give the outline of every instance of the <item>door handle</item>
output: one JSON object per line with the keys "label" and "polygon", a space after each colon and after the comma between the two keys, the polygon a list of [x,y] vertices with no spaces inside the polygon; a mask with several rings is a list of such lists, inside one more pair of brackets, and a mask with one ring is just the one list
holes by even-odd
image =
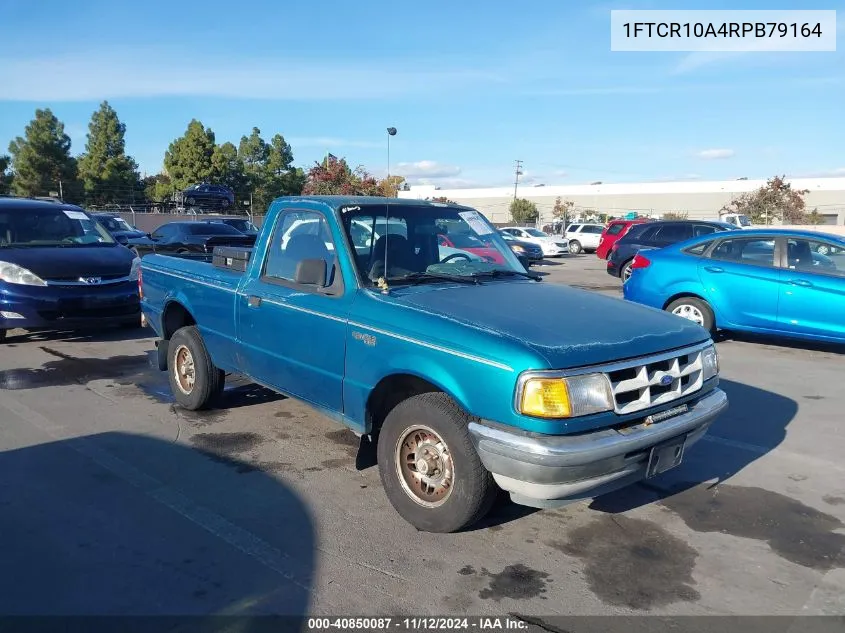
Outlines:
{"label": "door handle", "polygon": [[724,269],[720,267],[712,266],[705,266],[705,270],[706,270],[713,273],[720,273],[724,272]]}
{"label": "door handle", "polygon": [[799,280],[790,280],[789,284],[802,287],[811,287],[814,285],[810,282],[805,280],[797,279]]}
{"label": "door handle", "polygon": [[252,308],[256,308],[260,306],[262,302],[261,297],[257,296],[248,296],[247,301],[248,306]]}

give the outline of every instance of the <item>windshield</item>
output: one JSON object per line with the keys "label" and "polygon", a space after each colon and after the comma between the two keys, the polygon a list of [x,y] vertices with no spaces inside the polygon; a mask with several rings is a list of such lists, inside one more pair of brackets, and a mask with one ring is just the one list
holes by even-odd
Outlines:
{"label": "windshield", "polygon": [[[524,273],[524,268],[493,226],[478,212],[465,209],[422,205],[394,205],[389,210],[389,223],[385,215],[385,204],[341,207],[342,224],[356,252],[355,263],[362,279],[375,282],[381,278],[396,282],[410,275],[421,274],[458,276],[469,278],[497,271]],[[461,248],[453,238],[459,241],[463,248],[484,247],[492,250],[484,253],[484,257]],[[366,234],[382,235],[374,240],[362,239]],[[442,238],[445,234],[454,246],[444,246]],[[384,226],[390,227],[385,236]]]}
{"label": "windshield", "polygon": [[100,216],[95,219],[109,231],[135,231],[124,219],[117,217],[108,217]]}
{"label": "windshield", "polygon": [[31,209],[27,209],[0,211],[0,247],[34,247],[57,246],[100,245],[115,244],[114,240],[106,230],[82,211],[63,209]]}
{"label": "windshield", "polygon": [[218,223],[198,223],[196,224],[189,224],[185,225],[185,233],[192,235],[242,235],[238,230],[226,224]]}
{"label": "windshield", "polygon": [[548,237],[547,234],[546,234],[539,230],[534,228],[525,228],[527,229],[523,229],[530,235],[534,237]]}
{"label": "windshield", "polygon": [[751,226],[751,222],[748,217],[744,215],[740,215],[737,219],[739,224],[742,226]]}

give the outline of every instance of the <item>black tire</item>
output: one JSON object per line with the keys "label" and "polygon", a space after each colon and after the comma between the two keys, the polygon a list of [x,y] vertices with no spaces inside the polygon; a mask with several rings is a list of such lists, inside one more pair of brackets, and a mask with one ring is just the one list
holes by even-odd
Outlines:
{"label": "black tire", "polygon": [[[496,498],[498,489],[491,475],[484,467],[472,443],[468,429],[469,417],[445,393],[433,392],[413,396],[397,404],[387,416],[379,433],[377,450],[380,476],[387,497],[400,516],[419,530],[438,533],[452,533],[475,523],[486,515]],[[397,466],[397,454],[403,445],[403,441],[415,427],[425,427],[434,432],[445,445],[452,465],[452,481],[443,500],[434,502],[439,505],[427,506],[405,486],[405,481]]]}
{"label": "black tire", "polygon": [[7,331],[4,329],[0,329],[0,344],[1,344],[6,341]]}
{"label": "black tire", "polygon": [[581,244],[577,240],[573,240],[569,242],[569,252],[572,254],[579,254],[583,251]]}
{"label": "black tire", "polygon": [[[697,310],[701,317],[701,321],[700,325],[712,335],[716,330],[715,316],[712,309],[706,301],[697,297],[688,296],[677,299],[668,304],[665,309],[668,312],[675,313],[675,310],[682,310],[686,306],[691,308],[690,312]],[[683,318],[689,318],[681,314],[677,314]]]}
{"label": "black tire", "polygon": [[632,268],[633,258],[627,261],[621,266],[620,271],[620,279],[624,282],[631,276]]}
{"label": "black tire", "polygon": [[[213,365],[198,329],[194,326],[187,326],[179,329],[171,338],[168,348],[168,375],[171,389],[177,404],[186,409],[194,411],[207,408],[222,391],[225,383],[225,373]],[[182,370],[182,349],[187,350],[193,369],[193,380],[190,384]],[[181,384],[177,374],[181,374],[183,378]]]}

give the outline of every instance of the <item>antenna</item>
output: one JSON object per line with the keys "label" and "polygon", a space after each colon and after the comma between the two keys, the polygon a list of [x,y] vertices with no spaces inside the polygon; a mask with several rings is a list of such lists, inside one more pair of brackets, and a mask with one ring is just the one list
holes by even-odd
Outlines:
{"label": "antenna", "polygon": [[[383,292],[387,292],[387,264],[388,254],[389,232],[389,203],[390,197],[386,197],[385,220],[385,247],[383,271],[383,277],[384,283],[379,285],[382,287]],[[390,173],[390,137],[397,135],[397,129],[394,127],[387,127],[387,186],[391,188]],[[392,193],[392,189],[389,193]]]}

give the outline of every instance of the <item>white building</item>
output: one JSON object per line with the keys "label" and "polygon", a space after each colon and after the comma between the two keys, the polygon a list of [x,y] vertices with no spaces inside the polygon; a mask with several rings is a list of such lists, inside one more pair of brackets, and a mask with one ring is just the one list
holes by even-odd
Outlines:
{"label": "white building", "polygon": [[[659,218],[665,212],[686,212],[689,219],[718,218],[719,210],[737,196],[755,190],[766,184],[766,180],[734,180],[730,181],[696,181],[550,186],[519,186],[517,196],[535,202],[540,212],[539,225],[552,221],[552,210],[557,197],[574,202],[573,213],[604,213],[617,217],[633,212]],[[443,197],[475,208],[483,212],[493,223],[507,223],[511,221],[509,207],[515,195],[512,187],[468,189],[438,189],[433,186],[413,186],[407,191],[399,191],[399,197],[420,199]],[[796,190],[808,190],[805,199],[808,211],[816,208],[824,217],[827,225],[845,225],[845,178],[787,179]]]}

